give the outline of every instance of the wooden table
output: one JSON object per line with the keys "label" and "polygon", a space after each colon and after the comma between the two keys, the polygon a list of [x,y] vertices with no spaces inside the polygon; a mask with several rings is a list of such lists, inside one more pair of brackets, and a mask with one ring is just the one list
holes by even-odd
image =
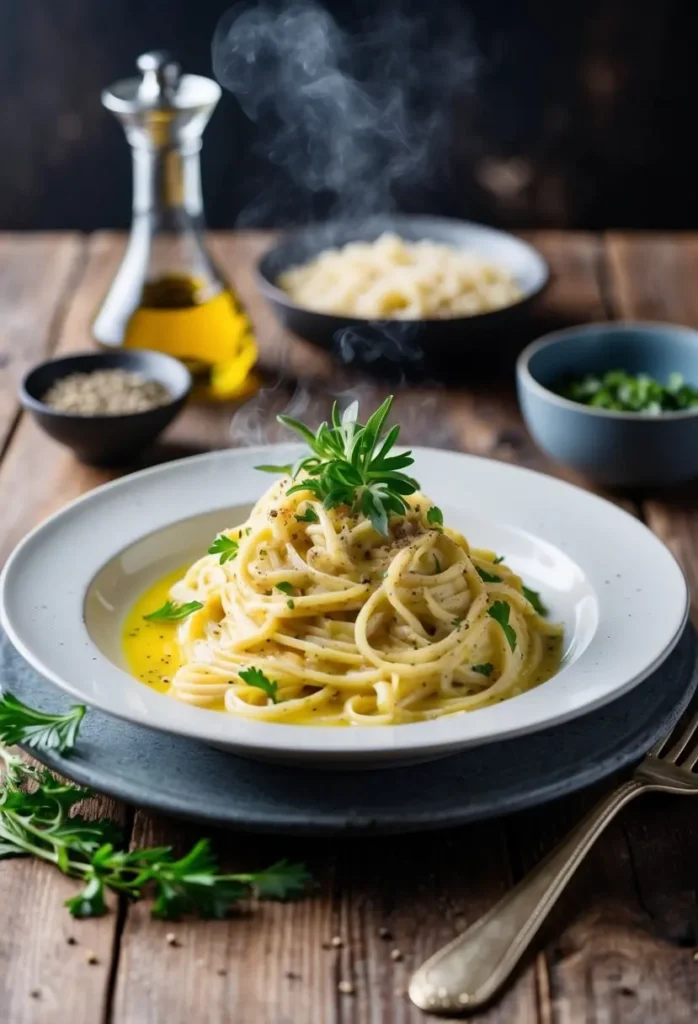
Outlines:
{"label": "wooden table", "polygon": [[[226,863],[239,869],[261,867],[282,856],[305,861],[318,881],[312,897],[290,904],[265,903],[220,923],[189,921],[172,926],[150,920],[147,905],[121,906],[102,919],[74,923],[62,905],[75,884],[45,865],[22,859],[0,863],[0,1020],[2,1024],[111,1022],[115,1024],[230,1022],[237,1024],[409,1024],[423,1019],[405,995],[411,970],[483,911],[536,861],[581,815],[601,788],[522,814],[453,831],[403,838],[338,841],[289,840],[221,832],[213,838]],[[680,1024],[698,1019],[697,807],[678,798],[648,798],[629,808],[604,836],[570,886],[541,942],[502,999],[477,1020],[507,1024]],[[74,497],[113,475],[78,464],[19,412],[15,387],[26,368],[49,354],[88,348],[90,319],[124,249],[121,235],[0,235],[0,543],[3,558],[30,527]],[[549,324],[616,317],[669,320],[698,326],[698,235],[607,235],[541,233],[531,236],[552,264],[554,280],[529,330]],[[558,472],[537,453],[521,425],[508,372],[502,384],[445,390],[402,389],[397,402],[407,441],[435,444]],[[283,335],[256,292],[250,268],[266,237],[250,233],[214,237],[214,247],[254,315],[265,363],[305,383],[294,402],[326,408],[329,390],[352,386],[370,402],[383,390],[333,370],[324,354]],[[670,545],[687,571],[696,592],[698,521],[695,487],[667,495],[636,495],[624,502]],[[190,408],[153,457],[163,458],[230,443],[231,408]],[[190,845],[202,830],[99,799],[94,811],[119,816],[134,843]],[[283,384],[235,419],[234,438],[273,439],[277,436],[273,416],[291,394]],[[341,980],[353,982],[354,995],[337,990]],[[175,930],[179,946],[169,946],[164,936]],[[340,949],[328,944],[335,934],[343,937]]]}

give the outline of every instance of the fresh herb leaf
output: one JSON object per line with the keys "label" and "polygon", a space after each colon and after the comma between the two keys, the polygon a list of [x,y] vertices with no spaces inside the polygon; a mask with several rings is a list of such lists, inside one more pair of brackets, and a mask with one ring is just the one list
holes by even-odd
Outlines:
{"label": "fresh herb leaf", "polygon": [[267,678],[263,671],[255,667],[249,667],[251,668],[239,671],[238,675],[247,685],[259,688],[271,699],[272,703],[278,703],[278,699],[277,695],[278,689],[278,683]]}
{"label": "fresh herb leaf", "polygon": [[516,649],[517,643],[517,638],[515,630],[509,623],[510,611],[510,607],[508,603],[504,601],[496,601],[488,610],[487,615],[499,623],[512,652]]}
{"label": "fresh herb leaf", "polygon": [[548,610],[542,601],[539,593],[523,585],[522,589],[525,597],[533,607],[537,614],[541,616],[544,616],[548,614]]}
{"label": "fresh herb leaf", "polygon": [[489,677],[492,672],[494,667],[492,663],[482,663],[484,664],[473,665],[472,667],[473,671],[482,675]]}
{"label": "fresh herb leaf", "polygon": [[182,604],[178,604],[172,601],[168,600],[158,609],[142,617],[150,621],[178,621],[183,619],[194,612],[204,607],[202,603],[198,601],[193,601]]}
{"label": "fresh herb leaf", "polygon": [[10,745],[23,744],[33,749],[40,747],[67,754],[74,747],[78,731],[86,710],[85,705],[73,705],[67,714],[50,714],[33,709],[22,703],[11,692],[0,696],[0,742]]}
{"label": "fresh herb leaf", "polygon": [[497,575],[492,574],[485,570],[478,567],[475,568],[482,581],[486,583],[492,583],[501,582],[501,577]]}
{"label": "fresh herb leaf", "polygon": [[319,517],[313,506],[308,506],[306,510],[303,514],[296,514],[295,519],[300,522],[313,523],[319,522]]}
{"label": "fresh herb leaf", "polygon": [[283,581],[275,585],[275,589],[277,589],[289,597],[292,593],[294,588],[292,584],[286,581]]}
{"label": "fresh herb leaf", "polygon": [[302,472],[305,476],[288,490],[287,494],[308,491],[329,510],[346,504],[355,513],[362,511],[378,532],[387,537],[389,520],[392,515],[404,515],[408,508],[405,498],[419,489],[417,482],[401,471],[414,463],[410,451],[395,455],[389,454],[399,435],[399,426],[394,426],[384,435],[383,430],[393,399],[391,395],[373,414],[364,425],[358,422],[358,403],[353,403],[340,415],[336,403],[332,410],[331,421],[322,423],[315,433],[299,421],[283,415],[278,416],[279,421],[300,435],[310,448],[311,454],[303,457],[292,467],[257,467],[266,470],[288,471],[295,480]]}
{"label": "fresh herb leaf", "polygon": [[279,473],[289,475],[292,470],[292,464],[277,465],[267,464],[264,464],[253,467],[259,471],[278,474]]}
{"label": "fresh herb leaf", "polygon": [[295,608],[295,603],[293,599],[289,598],[286,603],[289,609],[292,610]]}
{"label": "fresh herb leaf", "polygon": [[208,549],[208,554],[216,554],[220,555],[219,562],[222,565],[238,556],[239,542],[229,537],[224,534],[220,534]]}
{"label": "fresh herb leaf", "polygon": [[505,558],[505,556],[496,556],[493,560],[493,565],[497,565],[503,562]]}
{"label": "fresh herb leaf", "polygon": [[443,528],[443,512],[436,506],[432,506],[427,512],[426,518],[428,523],[435,528],[442,530]]}
{"label": "fresh herb leaf", "polygon": [[[221,874],[208,840],[201,840],[186,854],[177,860],[169,846],[126,850],[120,848],[124,838],[111,819],[89,820],[73,812],[76,806],[93,794],[89,790],[58,780],[45,769],[29,764],[0,744],[0,765],[4,766],[0,781],[0,857],[32,856],[55,865],[61,872],[82,882],[82,889],[65,903],[74,918],[99,917],[107,911],[107,893],[114,892],[136,900],[152,893],[155,898],[152,915],[169,920],[193,911],[204,917],[224,917],[238,900],[254,893],[262,898],[284,899],[301,895],[310,878],[303,865],[280,861],[261,873]],[[40,724],[47,730],[46,743],[64,753],[73,745],[85,708],[74,708],[68,716],[48,715],[23,705],[9,693],[0,700],[0,741],[15,742],[17,732]],[[38,731],[31,734],[38,745]],[[60,740],[49,733],[53,728]]]}
{"label": "fresh herb leaf", "polygon": [[434,555],[434,561],[435,565],[436,573],[439,574],[442,572],[441,563],[435,553]]}
{"label": "fresh herb leaf", "polygon": [[452,620],[452,624],[456,627],[458,627],[463,623],[464,619],[461,617],[454,617]]}
{"label": "fresh herb leaf", "polygon": [[303,864],[291,864],[285,859],[273,865],[265,871],[261,871],[254,874],[236,876],[242,881],[252,886],[260,898],[283,900],[292,899],[302,895],[311,879],[310,875]]}
{"label": "fresh herb leaf", "polygon": [[559,393],[575,402],[603,409],[641,413],[653,415],[698,407],[698,389],[687,384],[680,373],[669,373],[666,385],[644,373],[633,375],[617,368],[600,375],[588,374],[578,379],[563,383]]}

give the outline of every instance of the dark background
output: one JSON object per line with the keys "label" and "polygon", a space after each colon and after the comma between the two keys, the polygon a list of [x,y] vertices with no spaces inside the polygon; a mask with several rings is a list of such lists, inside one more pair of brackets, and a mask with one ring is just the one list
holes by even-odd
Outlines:
{"label": "dark background", "polygon": [[[439,189],[417,189],[400,199],[400,206],[514,226],[698,228],[698,147],[695,143],[698,41],[698,0],[461,0],[471,13],[473,33],[484,64],[476,89],[454,114],[451,146],[444,156],[447,172],[439,177]],[[131,75],[137,53],[160,46],[174,50],[187,71],[211,74],[211,41],[217,21],[230,4],[213,0],[0,0],[0,229],[127,227],[130,203],[130,153],[118,123],[100,106],[100,90],[117,78]],[[232,96],[225,94],[208,128],[203,153],[204,190],[208,223],[215,227],[231,227],[254,191],[263,193],[270,180],[268,160],[254,149],[259,129],[249,123]],[[353,30],[380,0],[327,1],[326,6],[343,26]],[[411,5],[428,20],[438,0],[424,0]]]}

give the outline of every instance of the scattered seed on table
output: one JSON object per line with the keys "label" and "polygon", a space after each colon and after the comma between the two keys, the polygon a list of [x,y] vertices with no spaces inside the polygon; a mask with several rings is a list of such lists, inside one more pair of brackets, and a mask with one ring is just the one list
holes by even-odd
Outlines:
{"label": "scattered seed on table", "polygon": [[66,938],[66,941],[68,945],[73,946],[77,945],[78,943],[77,939],[73,936],[71,935]]}
{"label": "scattered seed on table", "polygon": [[93,965],[99,964],[99,959],[94,951],[87,950],[85,954],[85,958],[87,963]]}
{"label": "scattered seed on table", "polygon": [[219,968],[217,971],[217,975],[222,977],[227,975],[227,970],[224,968]]}
{"label": "scattered seed on table", "polygon": [[30,993],[31,998],[35,999],[39,999],[41,996],[41,990],[39,989],[33,989]]}
{"label": "scattered seed on table", "polygon": [[343,994],[350,995],[354,994],[355,988],[352,982],[343,980],[338,983],[338,991]]}
{"label": "scattered seed on table", "polygon": [[402,960],[403,956],[402,952],[396,948],[391,951],[390,955],[392,960],[396,962]]}
{"label": "scattered seed on table", "polygon": [[179,943],[177,937],[174,932],[170,932],[165,936],[165,940],[169,946],[175,947],[179,946]]}
{"label": "scattered seed on table", "polygon": [[335,948],[339,948],[343,946],[343,941],[341,937],[337,935],[332,937],[331,942],[331,946]]}

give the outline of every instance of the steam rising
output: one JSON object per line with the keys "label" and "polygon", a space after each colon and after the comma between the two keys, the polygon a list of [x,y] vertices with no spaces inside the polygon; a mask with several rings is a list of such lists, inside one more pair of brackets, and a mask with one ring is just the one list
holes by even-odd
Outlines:
{"label": "steam rising", "polygon": [[305,210],[297,209],[297,198],[279,181],[242,213],[240,221],[249,225],[292,216],[295,221],[311,214],[315,197],[330,198],[334,215],[363,216],[393,209],[397,191],[435,185],[447,162],[451,106],[457,95],[468,91],[474,85],[478,64],[467,14],[452,4],[433,4],[428,25],[423,15],[402,13],[394,2],[364,21],[355,37],[343,30],[328,12],[312,0],[303,0],[280,9],[269,2],[236,5],[221,20],[213,41],[213,67],[218,80],[236,96],[241,108],[259,127],[259,148],[297,187],[307,204]]}
{"label": "steam rising", "polygon": [[[360,418],[363,423],[386,397],[386,393],[366,382],[336,391],[330,388],[321,392],[310,389],[304,385],[298,385],[290,396],[286,385],[280,382],[274,387],[263,389],[236,410],[231,421],[230,434],[232,445],[241,447],[295,441],[299,439],[275,419],[281,413],[297,418],[314,430],[329,417],[332,402],[336,400],[341,409],[356,400],[360,407]],[[451,448],[454,444],[453,428],[448,416],[444,414],[443,396],[438,393],[422,390],[397,392],[390,422],[401,424],[400,444]]]}

